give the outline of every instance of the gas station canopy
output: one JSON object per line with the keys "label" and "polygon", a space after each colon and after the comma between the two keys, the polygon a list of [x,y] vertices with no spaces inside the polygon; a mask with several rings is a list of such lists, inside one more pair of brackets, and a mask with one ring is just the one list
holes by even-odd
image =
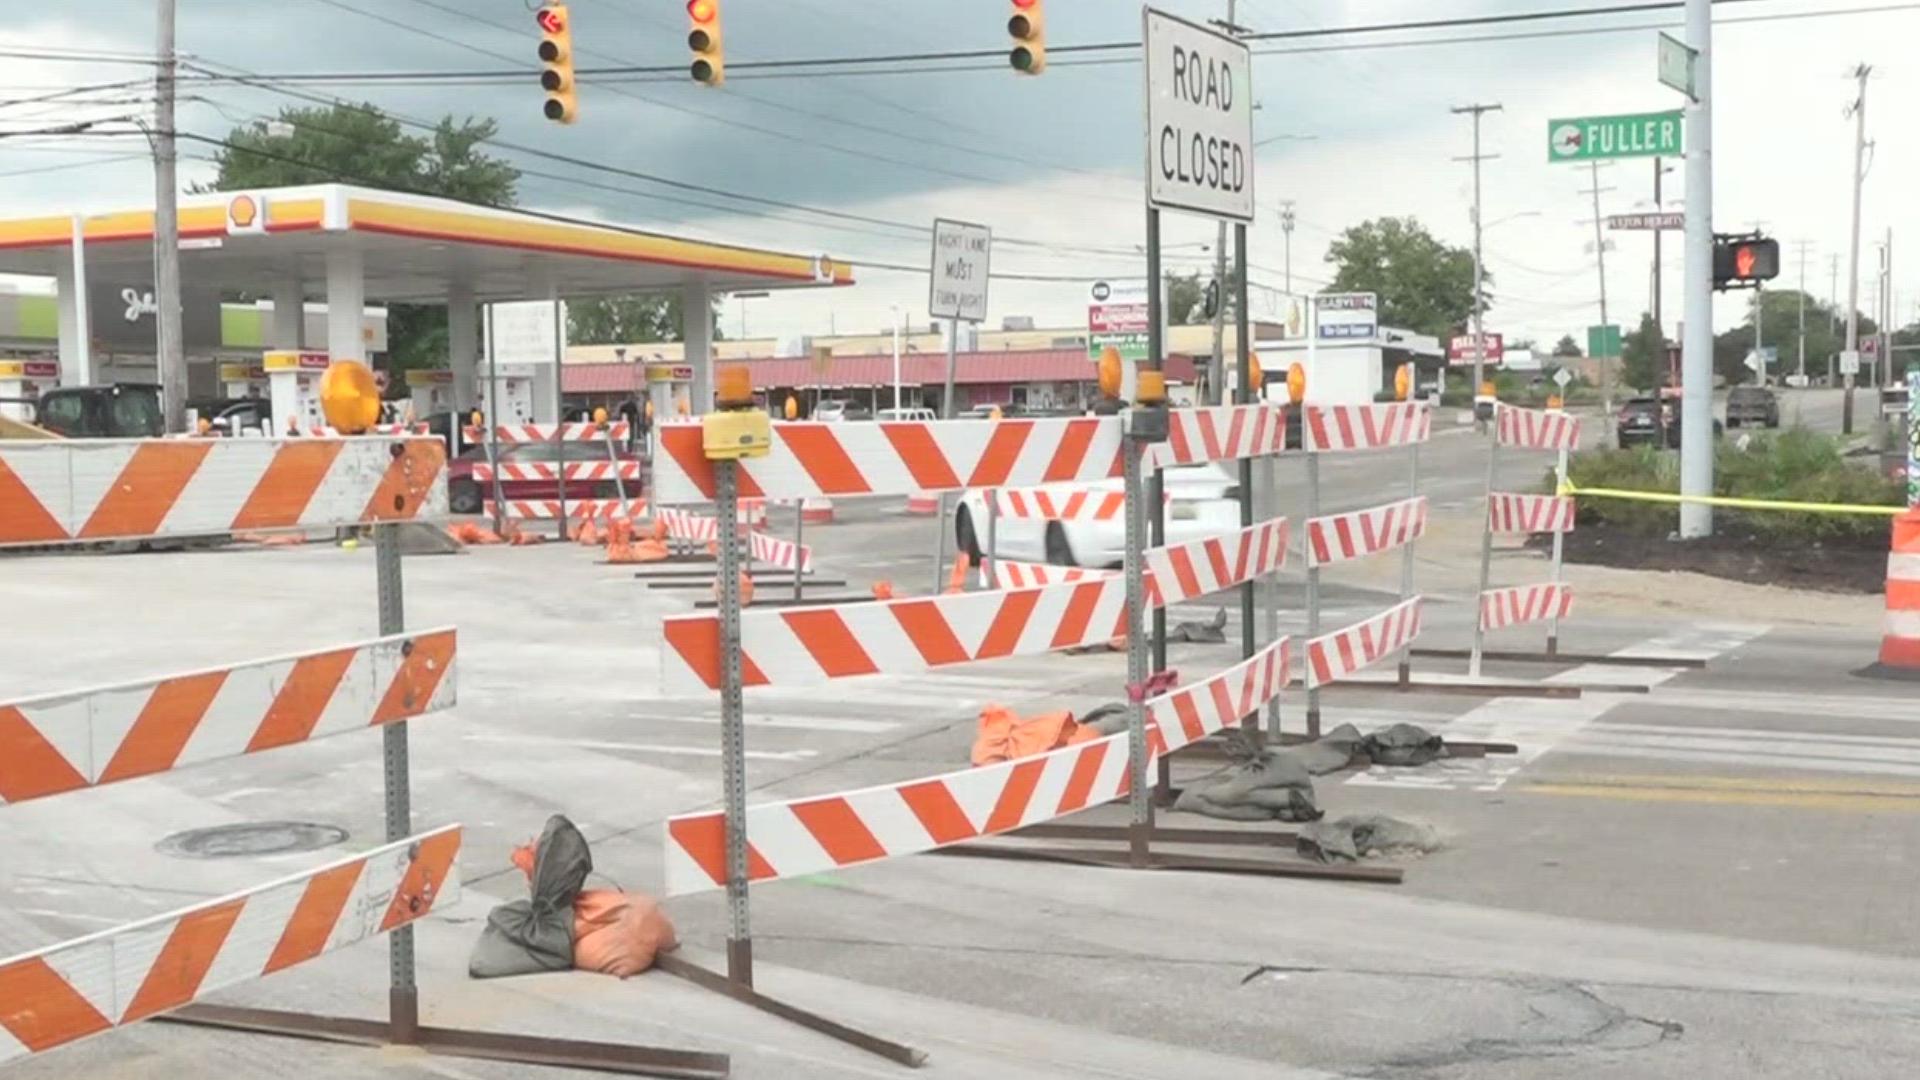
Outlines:
{"label": "gas station canopy", "polygon": [[[268,284],[296,276],[320,294],[329,252],[358,251],[367,299],[389,302],[445,303],[450,283],[459,281],[480,302],[668,290],[696,284],[716,292],[853,284],[852,267],[823,255],[801,255],[689,240],[624,227],[592,225],[526,212],[337,184],[183,196],[179,210],[183,281],[197,287],[262,293]],[[151,282],[154,212],[145,209],[0,220],[0,273],[53,276],[70,260],[76,224],[82,229],[89,278],[131,284]]]}

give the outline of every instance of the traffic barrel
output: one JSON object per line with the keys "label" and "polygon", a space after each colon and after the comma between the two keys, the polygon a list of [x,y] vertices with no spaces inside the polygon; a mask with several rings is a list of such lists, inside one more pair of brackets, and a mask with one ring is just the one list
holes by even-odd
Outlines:
{"label": "traffic barrel", "polygon": [[1920,679],[1920,507],[1915,507],[1894,520],[1886,581],[1886,608],[1883,623],[1883,634],[1878,663],[1867,672],[1888,677]]}

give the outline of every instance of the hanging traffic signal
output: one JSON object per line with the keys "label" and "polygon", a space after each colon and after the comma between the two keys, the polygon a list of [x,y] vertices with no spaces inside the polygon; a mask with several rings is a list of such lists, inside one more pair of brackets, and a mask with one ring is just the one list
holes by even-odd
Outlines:
{"label": "hanging traffic signal", "polygon": [[1762,282],[1776,278],[1780,269],[1779,241],[1754,234],[1715,234],[1713,258],[1714,286],[1716,290],[1756,287]]}
{"label": "hanging traffic signal", "polygon": [[708,86],[717,86],[724,83],[725,65],[719,5],[719,0],[688,0],[686,7],[690,22],[688,45],[692,52],[691,75],[695,81]]}
{"label": "hanging traffic signal", "polygon": [[1046,54],[1043,0],[1012,0],[1013,12],[1007,23],[1008,32],[1014,42],[1009,58],[1013,69],[1023,74],[1037,75],[1044,71],[1046,64]]}
{"label": "hanging traffic signal", "polygon": [[536,21],[542,33],[538,54],[544,66],[540,81],[547,95],[543,114],[552,121],[571,125],[576,119],[576,106],[569,12],[565,3],[551,2],[536,11]]}

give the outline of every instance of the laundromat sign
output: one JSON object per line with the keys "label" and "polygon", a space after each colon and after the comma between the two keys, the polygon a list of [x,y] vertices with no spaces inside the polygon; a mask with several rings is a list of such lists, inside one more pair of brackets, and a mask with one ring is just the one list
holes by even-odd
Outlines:
{"label": "laundromat sign", "polygon": [[1249,48],[1241,42],[1197,24],[1146,8],[1143,17],[1148,92],[1147,117],[1148,194],[1150,205],[1248,223],[1254,216],[1251,65]]}

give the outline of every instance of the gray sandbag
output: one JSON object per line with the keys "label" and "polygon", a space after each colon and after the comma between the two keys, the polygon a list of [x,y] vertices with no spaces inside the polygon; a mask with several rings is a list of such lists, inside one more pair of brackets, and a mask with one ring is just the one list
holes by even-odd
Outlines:
{"label": "gray sandbag", "polygon": [[1448,755],[1442,738],[1416,725],[1397,723],[1388,727],[1368,734],[1359,747],[1375,764],[1391,766],[1420,766]]}
{"label": "gray sandbag", "polygon": [[1075,719],[1083,727],[1091,728],[1104,737],[1126,731],[1128,726],[1128,713],[1126,704],[1115,702],[1102,705]]}
{"label": "gray sandbag", "polygon": [[1311,775],[1326,775],[1349,767],[1364,741],[1359,731],[1351,724],[1342,724],[1313,742],[1290,745],[1277,752],[1295,761]]}
{"label": "gray sandbag", "polygon": [[1315,802],[1311,776],[1298,761],[1282,753],[1257,749],[1236,731],[1226,744],[1228,751],[1235,759],[1224,767],[1185,786],[1173,808],[1226,820],[1306,822],[1318,820],[1322,815]]}
{"label": "gray sandbag", "polygon": [[1219,608],[1211,619],[1205,622],[1186,620],[1176,622],[1168,629],[1167,640],[1172,643],[1217,644],[1226,642],[1225,630],[1227,615],[1225,608]]}
{"label": "gray sandbag", "polygon": [[1440,845],[1437,832],[1429,825],[1406,821],[1379,814],[1346,815],[1333,821],[1319,820],[1301,829],[1296,840],[1296,847],[1301,855],[1323,862],[1355,861],[1375,855],[1401,857],[1424,854],[1437,850]]}
{"label": "gray sandbag", "polygon": [[470,956],[469,973],[472,978],[490,978],[572,969],[574,902],[593,867],[588,844],[574,825],[563,815],[551,816],[536,845],[530,897],[497,906],[491,912]]}

